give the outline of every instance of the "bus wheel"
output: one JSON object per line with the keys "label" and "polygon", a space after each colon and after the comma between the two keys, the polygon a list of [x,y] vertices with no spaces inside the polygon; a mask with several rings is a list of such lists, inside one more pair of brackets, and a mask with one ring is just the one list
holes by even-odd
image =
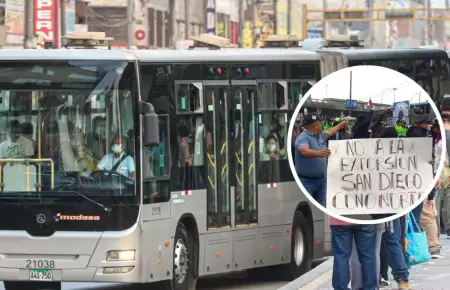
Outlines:
{"label": "bus wheel", "polygon": [[3,281],[5,290],[21,290],[25,289],[30,290],[36,289],[36,290],[40,289],[45,290],[61,290],[61,283],[57,282],[29,282],[9,281]]}
{"label": "bus wheel", "polygon": [[311,269],[311,265],[313,254],[313,246],[311,240],[311,236],[313,235],[311,227],[305,217],[300,211],[295,211],[294,218],[292,227],[291,246],[291,260],[290,264],[284,266],[289,268],[283,273],[286,275],[285,279],[291,280],[295,279],[307,272]]}
{"label": "bus wheel", "polygon": [[195,265],[194,258],[195,260],[194,251],[194,244],[193,240],[189,235],[184,225],[180,223],[177,228],[175,235],[174,244],[174,259],[173,284],[173,290],[194,290],[196,286],[196,279],[194,276],[194,272],[193,265]]}

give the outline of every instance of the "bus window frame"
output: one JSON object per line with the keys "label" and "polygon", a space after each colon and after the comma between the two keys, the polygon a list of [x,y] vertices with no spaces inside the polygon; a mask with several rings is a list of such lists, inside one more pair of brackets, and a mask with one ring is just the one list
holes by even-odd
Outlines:
{"label": "bus window frame", "polygon": [[[259,144],[261,139],[259,127],[260,124],[259,119],[260,114],[272,114],[276,112],[284,114],[287,121],[285,121],[285,134],[284,145],[285,157],[282,159],[270,161],[267,162],[276,162],[278,163],[277,167],[280,168],[280,164],[281,162],[286,163],[285,165],[290,171],[290,168],[287,156],[287,150],[290,150],[290,146],[287,142],[287,136],[289,133],[289,127],[290,121],[293,115],[295,108],[291,108],[287,107],[287,109],[273,108],[267,108],[261,109],[259,105],[259,99],[257,96],[256,105],[256,109],[257,119],[256,117],[257,129],[255,139],[257,139]],[[282,182],[289,182],[294,181],[293,175],[290,180],[283,180],[279,178],[275,180],[263,179],[261,177],[260,170],[262,170],[261,163],[267,161],[261,161],[261,155],[258,153],[257,164],[258,171],[257,176],[257,186],[263,185]],[[276,84],[282,82],[286,82],[286,86],[284,89],[285,94],[284,98],[286,103],[288,100],[287,94],[289,93],[288,88],[289,80],[283,79],[266,79],[262,80],[257,80],[257,93],[260,94],[260,85],[269,83]],[[281,175],[281,168],[277,174]],[[264,136],[264,141],[267,136]]]}

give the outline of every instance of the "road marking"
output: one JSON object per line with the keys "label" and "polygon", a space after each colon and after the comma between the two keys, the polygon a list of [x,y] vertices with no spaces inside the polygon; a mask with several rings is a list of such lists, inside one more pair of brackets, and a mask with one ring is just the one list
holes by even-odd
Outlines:
{"label": "road marking", "polygon": [[450,273],[441,273],[443,274],[434,275],[425,279],[426,280],[436,280],[446,277],[450,276]]}
{"label": "road marking", "polygon": [[332,279],[333,270],[331,269],[323,273],[318,277],[315,279],[310,283],[298,289],[299,290],[318,290],[316,289],[324,290],[328,290],[330,289],[322,288],[317,288],[328,282]]}

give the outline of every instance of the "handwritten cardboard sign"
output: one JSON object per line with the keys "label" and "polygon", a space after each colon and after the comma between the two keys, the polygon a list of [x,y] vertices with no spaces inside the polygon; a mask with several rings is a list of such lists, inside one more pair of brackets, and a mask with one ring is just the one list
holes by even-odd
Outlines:
{"label": "handwritten cardboard sign", "polygon": [[375,139],[330,140],[329,145],[332,155],[328,158],[327,175],[327,200],[326,207],[336,213],[343,215],[399,213],[408,208],[424,195],[428,195],[428,190],[433,181],[433,167],[428,163],[432,158],[432,138],[395,138]]}

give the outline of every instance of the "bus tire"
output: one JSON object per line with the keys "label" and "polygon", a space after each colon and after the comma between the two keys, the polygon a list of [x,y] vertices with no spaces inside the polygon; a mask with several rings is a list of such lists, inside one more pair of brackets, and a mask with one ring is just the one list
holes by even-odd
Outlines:
{"label": "bus tire", "polygon": [[172,284],[174,290],[195,290],[197,280],[194,274],[195,257],[194,242],[193,236],[189,234],[185,226],[181,223],[179,223],[175,233],[174,246],[174,266]]}
{"label": "bus tire", "polygon": [[291,260],[289,264],[285,265],[286,268],[284,272],[285,276],[284,278],[288,280],[293,280],[299,277],[305,273],[311,270],[312,261],[314,248],[313,247],[313,230],[311,225],[308,220],[300,211],[295,211],[292,227],[291,244]]}
{"label": "bus tire", "polygon": [[25,289],[29,290],[48,289],[57,290],[61,290],[61,283],[57,282],[33,282],[13,281],[5,281],[3,282],[5,290],[21,290]]}

